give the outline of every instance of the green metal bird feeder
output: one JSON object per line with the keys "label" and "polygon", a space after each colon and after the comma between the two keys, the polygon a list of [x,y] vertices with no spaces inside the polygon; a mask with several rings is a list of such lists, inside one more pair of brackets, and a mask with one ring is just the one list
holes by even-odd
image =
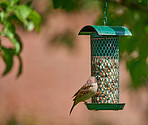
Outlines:
{"label": "green metal bird feeder", "polygon": [[119,103],[119,36],[130,36],[132,35],[130,31],[125,27],[121,26],[105,26],[107,19],[106,15],[107,11],[107,0],[105,0],[104,19],[104,26],[99,26],[93,25],[84,27],[80,30],[79,35],[90,35],[91,45],[91,76],[95,76],[97,80],[98,86],[98,90],[97,94],[93,97],[92,96],[92,101],[91,103],[87,103],[86,105],[89,110],[123,110],[125,103]]}

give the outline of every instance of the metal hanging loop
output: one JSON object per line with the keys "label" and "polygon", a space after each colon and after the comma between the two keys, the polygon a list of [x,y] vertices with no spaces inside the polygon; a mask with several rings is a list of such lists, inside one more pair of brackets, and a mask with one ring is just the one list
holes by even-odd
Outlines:
{"label": "metal hanging loop", "polygon": [[103,17],[104,27],[106,25],[107,21],[107,0],[104,0],[104,19]]}

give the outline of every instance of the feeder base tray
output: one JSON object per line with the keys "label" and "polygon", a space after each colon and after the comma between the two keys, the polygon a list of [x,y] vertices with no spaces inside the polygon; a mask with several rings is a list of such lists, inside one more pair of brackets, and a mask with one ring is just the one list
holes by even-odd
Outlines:
{"label": "feeder base tray", "polygon": [[115,110],[115,111],[119,110],[123,110],[123,109],[125,105],[125,103],[112,104],[108,103],[85,103],[89,111],[90,110],[97,110],[95,111],[100,110]]}

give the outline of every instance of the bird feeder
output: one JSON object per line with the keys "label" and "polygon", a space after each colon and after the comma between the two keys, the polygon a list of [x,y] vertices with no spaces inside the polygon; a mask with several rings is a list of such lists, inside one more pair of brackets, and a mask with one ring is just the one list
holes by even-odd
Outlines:
{"label": "bird feeder", "polygon": [[86,105],[89,110],[122,110],[124,107],[125,103],[119,103],[119,36],[123,35],[124,36],[130,36],[132,35],[130,31],[125,27],[119,26],[99,26],[94,25],[90,26],[86,26],[81,29],[79,33],[79,35],[90,35],[91,45],[91,76],[95,76],[97,80],[98,86],[97,94],[93,97],[92,96],[92,101],[91,103],[87,103]]}
{"label": "bird feeder", "polygon": [[98,26],[94,25],[90,26],[86,26],[81,29],[79,33],[79,35],[90,35],[91,47],[91,76],[95,76],[97,80],[98,86],[97,94],[93,97],[91,103],[86,103],[87,108],[90,110],[123,110],[125,103],[119,103],[119,36],[130,36],[132,35],[130,31],[125,27],[121,26],[106,26],[107,20],[107,0],[104,0],[104,18],[103,23],[104,21],[104,26]]}

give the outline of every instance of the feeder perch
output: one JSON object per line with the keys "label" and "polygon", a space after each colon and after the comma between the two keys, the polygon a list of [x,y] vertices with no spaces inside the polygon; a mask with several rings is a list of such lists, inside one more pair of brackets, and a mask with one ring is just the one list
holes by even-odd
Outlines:
{"label": "feeder perch", "polygon": [[93,97],[91,103],[87,103],[86,105],[89,110],[123,110],[125,103],[119,103],[119,36],[130,36],[132,35],[130,31],[125,27],[121,26],[99,26],[93,25],[91,26],[86,26],[81,29],[79,33],[79,35],[90,35],[91,45],[91,76],[95,76],[97,80],[98,86],[97,94]]}

